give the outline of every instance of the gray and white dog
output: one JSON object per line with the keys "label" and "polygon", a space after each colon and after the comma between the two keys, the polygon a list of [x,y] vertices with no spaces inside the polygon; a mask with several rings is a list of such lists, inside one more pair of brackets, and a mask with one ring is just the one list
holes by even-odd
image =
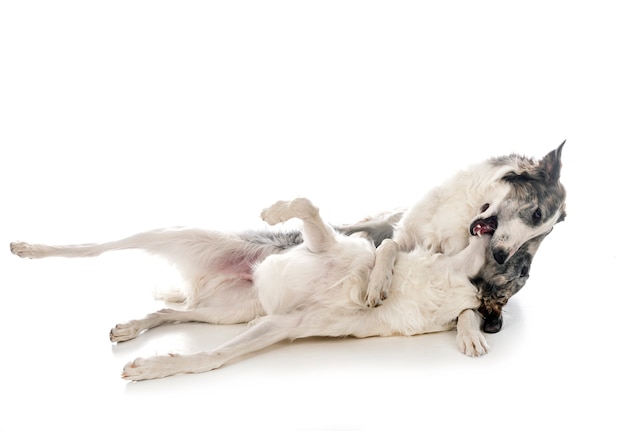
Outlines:
{"label": "gray and white dog", "polygon": [[386,297],[393,271],[393,266],[398,250],[407,252],[419,245],[434,253],[453,255],[464,249],[472,235],[491,233],[490,249],[484,267],[473,281],[479,290],[484,302],[479,311],[484,319],[483,330],[491,333],[498,332],[502,326],[502,309],[509,299],[523,287],[528,277],[532,260],[540,244],[556,223],[564,220],[566,192],[560,181],[561,156],[564,143],[539,160],[515,154],[490,159],[462,171],[440,186],[435,188],[408,210],[382,215],[341,229],[348,234],[363,232],[377,243],[376,263],[370,278],[366,301],[369,306],[379,306]]}

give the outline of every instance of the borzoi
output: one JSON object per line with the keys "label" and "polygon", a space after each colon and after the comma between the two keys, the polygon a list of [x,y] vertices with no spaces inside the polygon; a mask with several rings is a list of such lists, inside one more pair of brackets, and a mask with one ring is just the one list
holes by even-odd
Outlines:
{"label": "borzoi", "polygon": [[[144,318],[117,325],[110,333],[111,342],[131,340],[142,331],[166,323],[194,321],[217,323],[253,322],[249,328],[237,337],[212,351],[188,355],[173,354],[148,358],[139,358],[124,367],[123,378],[134,380],[158,378],[180,373],[194,373],[212,370],[236,358],[283,340],[315,336],[353,336],[357,337],[410,335],[449,330],[457,326],[457,343],[463,353],[473,356],[484,354],[488,346],[479,328],[480,322],[472,311],[480,306],[477,288],[469,281],[484,265],[489,233],[473,238],[468,247],[453,257],[430,253],[418,248],[410,253],[400,253],[396,262],[390,297],[383,307],[369,308],[362,305],[363,296],[374,260],[375,250],[372,242],[364,238],[339,234],[320,218],[318,210],[306,199],[300,198],[287,202],[280,201],[262,212],[263,219],[272,225],[296,217],[302,220],[303,244],[289,248],[288,252],[272,254],[259,262],[250,273],[247,264],[236,270],[242,262],[239,253],[232,256],[221,253],[217,262],[211,250],[218,246],[222,252],[225,245],[235,240],[217,232],[193,230],[164,230],[148,232],[116,242],[92,245],[52,246],[17,243],[12,244],[13,253],[25,257],[64,256],[95,256],[105,251],[126,248],[140,248],[174,260],[187,278],[196,280],[195,286],[203,288],[194,297],[192,306],[185,310],[166,309],[148,315]],[[218,266],[233,268],[233,273],[212,277],[206,270]],[[247,282],[240,285],[232,284],[232,277]]]}

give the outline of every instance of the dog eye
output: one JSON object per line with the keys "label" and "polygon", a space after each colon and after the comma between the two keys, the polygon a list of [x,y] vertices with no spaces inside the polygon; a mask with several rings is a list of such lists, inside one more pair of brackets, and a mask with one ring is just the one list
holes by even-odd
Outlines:
{"label": "dog eye", "polygon": [[529,269],[529,267],[525,265],[521,268],[521,270],[519,276],[520,278],[524,278],[528,275]]}
{"label": "dog eye", "polygon": [[541,220],[542,216],[542,212],[540,208],[537,208],[534,212],[532,216],[533,220],[533,221],[538,222]]}
{"label": "dog eye", "polygon": [[480,213],[484,212],[488,209],[490,205],[489,203],[485,203],[481,208]]}

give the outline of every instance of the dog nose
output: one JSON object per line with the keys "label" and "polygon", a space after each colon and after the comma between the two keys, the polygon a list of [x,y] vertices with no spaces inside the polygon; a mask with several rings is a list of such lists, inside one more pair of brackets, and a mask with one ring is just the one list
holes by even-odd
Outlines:
{"label": "dog nose", "polygon": [[483,331],[486,333],[496,333],[500,331],[502,327],[503,323],[503,319],[501,314],[493,312],[485,316],[483,324]]}
{"label": "dog nose", "polygon": [[501,249],[497,249],[493,254],[494,258],[498,264],[502,265],[507,259],[508,258],[508,254],[505,250]]}

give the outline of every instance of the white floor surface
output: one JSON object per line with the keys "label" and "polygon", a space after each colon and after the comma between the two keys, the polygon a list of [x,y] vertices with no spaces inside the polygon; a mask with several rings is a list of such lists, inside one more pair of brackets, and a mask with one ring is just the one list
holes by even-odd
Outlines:
{"label": "white floor surface", "polygon": [[[622,155],[626,137],[626,101],[623,12],[602,1],[588,7],[566,2],[528,2],[516,9],[493,5],[440,4],[429,8],[408,3],[330,2],[180,3],[130,2],[101,4],[63,1],[3,3],[0,21],[0,128],[1,150],[0,281],[2,308],[0,315],[0,431],[47,429],[146,430],[256,430],[569,429],[626,430],[623,314],[625,309]],[[563,154],[563,181],[568,190],[568,217],[544,241],[534,261],[529,282],[507,307],[503,331],[486,336],[493,350],[483,358],[466,358],[456,350],[454,331],[408,338],[314,339],[280,344],[212,372],[132,384],[118,378],[124,364],[137,356],[210,349],[240,332],[243,327],[182,324],[154,329],[129,342],[111,346],[107,335],[114,324],[160,308],[151,291],[176,279],[167,264],[130,250],[90,259],[20,260],[7,251],[10,240],[56,243],[104,241],[155,227],[182,225],[220,229],[260,227],[259,211],[276,200],[309,196],[333,223],[350,222],[377,211],[407,205],[457,170],[488,157],[515,152],[540,157],[568,138]]]}

